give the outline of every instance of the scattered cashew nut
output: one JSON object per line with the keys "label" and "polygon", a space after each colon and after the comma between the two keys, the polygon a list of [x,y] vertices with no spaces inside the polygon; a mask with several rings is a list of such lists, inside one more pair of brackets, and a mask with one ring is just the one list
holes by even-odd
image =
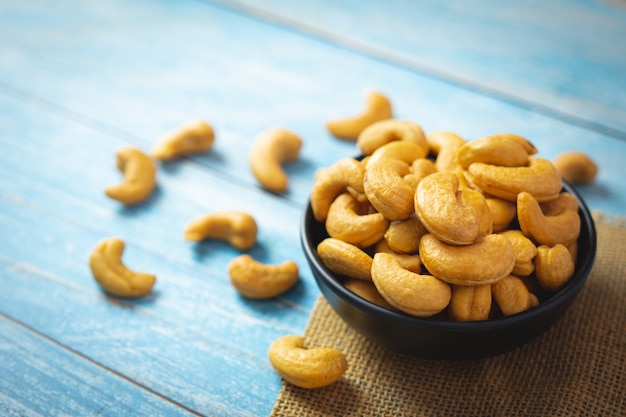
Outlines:
{"label": "scattered cashew nut", "polygon": [[156,185],[156,168],[152,159],[146,154],[140,150],[132,147],[126,147],[117,151],[116,156],[116,162],[117,168],[124,174],[124,181],[117,185],[108,187],[104,190],[106,195],[125,204],[130,205],[139,203],[145,200],[153,191]]}
{"label": "scattered cashew nut", "polygon": [[252,247],[256,243],[256,239],[258,228],[255,219],[247,213],[234,211],[220,211],[207,214],[192,220],[186,227],[184,231],[184,239],[191,241],[200,241],[207,238],[222,240],[226,241],[239,250],[246,250]]}
{"label": "scattered cashew nut", "polygon": [[356,141],[361,132],[370,125],[378,121],[393,118],[392,105],[388,98],[384,95],[378,92],[369,92],[366,98],[366,107],[361,114],[351,117],[329,121],[326,126],[330,133],[338,138],[346,140]]}
{"label": "scattered cashew nut", "polygon": [[259,183],[266,189],[272,192],[279,193],[285,192],[288,188],[289,182],[288,176],[284,171],[281,164],[294,161],[298,159],[302,144],[302,140],[294,133],[285,129],[277,128],[266,131],[256,138],[249,151],[249,161],[252,172]]}
{"label": "scattered cashew nut", "polygon": [[124,241],[118,238],[114,237],[105,239],[98,243],[93,250],[90,256],[89,261],[90,268],[94,277],[97,282],[106,292],[115,296],[127,298],[132,298],[144,296],[151,292],[153,286],[156,280],[156,276],[151,274],[134,272],[126,267],[122,261],[122,257],[125,246]]}
{"label": "scattered cashew nut", "polygon": [[197,121],[185,125],[170,134],[156,143],[152,153],[153,157],[159,160],[170,160],[185,155],[209,151],[213,145],[215,137],[214,131],[211,125],[203,121]]}
{"label": "scattered cashew nut", "polygon": [[312,389],[326,386],[340,379],[347,369],[347,362],[343,353],[333,348],[304,348],[304,339],[299,336],[290,335],[281,337],[272,343],[268,350],[269,359],[276,372],[288,382],[301,388]]}
{"label": "scattered cashew nut", "polygon": [[595,162],[587,155],[581,152],[572,151],[563,153],[553,159],[553,163],[557,170],[566,181],[573,184],[588,184],[594,181],[598,171],[598,168]]}
{"label": "scattered cashew nut", "polygon": [[244,254],[232,259],[228,266],[228,271],[231,283],[240,294],[247,298],[262,299],[272,298],[284,293],[294,286],[299,278],[299,271],[296,263],[292,261],[286,261],[277,265],[268,265],[255,261],[250,255]]}

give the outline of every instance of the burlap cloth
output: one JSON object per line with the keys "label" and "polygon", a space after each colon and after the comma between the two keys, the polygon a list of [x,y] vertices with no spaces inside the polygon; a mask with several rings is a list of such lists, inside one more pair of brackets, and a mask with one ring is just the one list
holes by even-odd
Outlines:
{"label": "burlap cloth", "polygon": [[438,361],[417,359],[388,351],[359,335],[345,324],[321,297],[316,304],[304,334],[308,347],[323,346],[339,348],[346,356],[349,366],[342,379],[325,388],[306,390],[284,383],[271,415],[276,416],[469,416],[626,416],[626,218],[612,218],[594,213],[598,235],[598,247],[596,261],[588,281],[575,302],[557,324],[537,339],[511,352],[487,359],[468,361]]}

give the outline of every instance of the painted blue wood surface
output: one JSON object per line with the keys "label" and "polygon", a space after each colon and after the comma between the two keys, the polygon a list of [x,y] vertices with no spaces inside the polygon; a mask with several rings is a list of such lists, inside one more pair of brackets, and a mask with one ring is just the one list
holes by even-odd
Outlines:
{"label": "painted blue wood surface", "polygon": [[[594,96],[523,71],[508,79],[514,96],[523,98],[530,87],[543,93],[535,97],[542,106],[521,106],[498,93],[459,84],[456,74],[430,73],[376,55],[382,48],[392,56],[411,43],[420,32],[404,27],[411,18],[426,13],[436,21],[455,21],[463,7],[455,3],[437,13],[421,8],[409,13],[398,3],[383,16],[371,3],[330,6],[316,13],[277,2],[266,2],[262,14],[253,2],[149,1],[79,2],[5,1],[0,4],[0,327],[0,411],[8,415],[75,414],[129,415],[128,408],[145,415],[268,415],[282,383],[265,358],[268,345],[279,335],[301,333],[319,293],[299,247],[298,226],[316,169],[357,153],[355,144],[334,139],[324,129],[325,120],[359,112],[368,89],[382,90],[392,99],[396,117],[415,120],[428,131],[452,129],[468,139],[501,131],[520,133],[534,142],[546,158],[571,149],[585,151],[601,165],[596,183],[579,188],[590,208],[626,216],[625,141],[610,129],[622,129],[610,112],[601,117],[590,111],[587,124],[554,115],[560,104],[545,98],[556,90],[565,89],[563,113],[577,99],[590,109],[620,108],[623,97]],[[189,243],[182,239],[183,226],[198,215],[221,209],[249,210],[259,224],[259,243],[248,252],[263,263],[278,263],[291,258],[300,266],[301,282],[292,291],[272,301],[249,301],[237,295],[227,279],[226,264],[240,253],[222,242]],[[211,153],[159,165],[157,191],[146,203],[128,209],[104,196],[103,189],[122,180],[113,155],[120,146],[133,145],[148,151],[157,139],[183,123],[202,118],[215,126],[217,140]],[[144,299],[126,302],[105,296],[95,283],[86,264],[90,252],[99,239],[117,235],[126,241],[125,263],[133,269],[157,274],[155,293]],[[292,186],[284,196],[261,191],[248,169],[247,149],[257,135],[275,125],[296,131],[305,140],[299,161],[287,166]],[[490,70],[487,60],[445,53],[445,40],[439,39],[442,64],[454,60],[474,85],[481,81],[471,70]],[[394,20],[402,29],[368,51],[343,45],[347,35],[373,40]],[[495,22],[537,20],[530,8],[516,18],[496,8],[482,19]],[[621,15],[603,17],[607,4],[589,11],[610,34]],[[606,76],[605,66],[622,69],[625,58],[617,58],[588,68],[589,77]],[[351,29],[347,10],[369,21],[376,15],[378,24]],[[541,23],[543,30],[564,36],[563,20]],[[311,27],[330,32],[333,42],[311,33]],[[591,45],[610,36],[602,32],[585,38]],[[554,39],[544,38],[543,50],[559,48]],[[298,15],[287,25],[272,18],[291,14]],[[575,14],[588,3],[576,2],[570,10]],[[587,60],[597,55],[580,51]],[[615,91],[622,87],[614,76]],[[504,53],[492,48],[484,53]],[[485,34],[475,27],[474,36]]]}

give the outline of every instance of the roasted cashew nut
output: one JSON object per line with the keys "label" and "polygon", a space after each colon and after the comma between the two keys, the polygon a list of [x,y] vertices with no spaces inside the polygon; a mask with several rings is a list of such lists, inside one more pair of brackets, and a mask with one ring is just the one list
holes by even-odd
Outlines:
{"label": "roasted cashew nut", "polygon": [[441,131],[439,132],[432,132],[426,135],[426,140],[429,146],[429,148],[436,156],[435,166],[439,172],[454,171],[459,165],[457,159],[457,153],[459,148],[465,144],[465,140],[457,134],[450,132]]}
{"label": "roasted cashew nut", "polygon": [[422,272],[422,266],[420,258],[418,254],[408,254],[398,253],[392,250],[389,246],[386,240],[381,240],[374,248],[374,253],[378,253],[380,252],[390,254],[394,256],[402,268],[418,274]]}
{"label": "roasted cashew nut", "polygon": [[516,276],[521,277],[530,275],[534,270],[534,265],[533,260],[537,253],[537,246],[519,230],[507,230],[500,233],[500,234],[508,239],[513,247],[515,254],[515,265],[512,273]]}
{"label": "roasted cashew nut", "polygon": [[389,143],[396,142],[402,142],[411,143],[421,148],[422,158],[428,154],[429,147],[421,126],[413,122],[405,120],[388,119],[376,122],[370,125],[361,132],[357,140],[357,146],[363,155],[371,155],[378,149]]}
{"label": "roasted cashew nut", "polygon": [[360,207],[362,204],[357,201],[353,196],[348,193],[343,193],[334,200],[329,209],[326,221],[326,229],[330,237],[342,240],[346,242],[354,244],[360,247],[367,247],[372,245],[379,241],[384,235],[389,225],[389,221],[380,213],[365,214]]}
{"label": "roasted cashew nut", "polygon": [[372,258],[362,250],[356,246],[338,239],[330,238],[326,238],[319,243],[317,247],[317,253],[323,263],[328,269],[337,274],[356,279],[362,280],[371,281],[371,272]]}
{"label": "roasted cashew nut", "polygon": [[427,234],[420,239],[420,258],[423,264],[430,273],[436,277],[451,284],[462,285],[470,285],[490,284],[498,281],[512,272],[515,264],[515,253],[511,244],[506,237],[496,234],[491,234],[486,236],[481,240],[473,244],[464,246],[450,245],[441,241],[431,234]]}
{"label": "roasted cashew nut", "polygon": [[538,244],[543,245],[553,246],[559,243],[566,245],[576,240],[580,233],[581,221],[577,211],[566,209],[560,213],[551,216],[547,216],[543,213],[540,205],[532,195],[525,192],[518,194],[517,205],[518,219],[522,232]]}
{"label": "roasted cashew nut", "polygon": [[128,205],[136,204],[145,200],[153,191],[156,185],[156,168],[152,159],[143,152],[138,149],[131,147],[126,147],[117,151],[116,156],[116,163],[117,167],[124,175],[124,181],[120,184],[106,188],[105,193],[107,196]]}
{"label": "roasted cashew nut", "polygon": [[200,153],[209,151],[213,145],[215,137],[214,131],[211,125],[203,121],[197,121],[183,126],[179,129],[171,133],[157,143],[153,149],[152,156],[159,160],[170,160],[185,155],[196,153]]}
{"label": "roasted cashew nut", "polygon": [[525,311],[532,307],[538,305],[538,300],[533,294],[529,292],[527,288],[521,279],[513,275],[510,275],[491,285],[493,297],[504,316],[508,316]]}
{"label": "roasted cashew nut", "polygon": [[512,222],[514,220],[517,213],[517,207],[515,203],[495,197],[485,198],[491,214],[492,220],[492,226],[493,232],[499,232],[505,230]]}
{"label": "roasted cashew nut", "polygon": [[458,177],[453,172],[438,172],[425,177],[418,185],[414,199],[414,206],[415,212],[425,227],[440,240],[453,245],[469,245],[491,233],[493,224],[491,214],[485,198],[480,192],[469,189],[459,190],[459,184]]}
{"label": "roasted cashew nut", "polygon": [[260,184],[266,189],[275,193],[280,193],[285,192],[288,188],[289,180],[281,165],[286,162],[292,162],[298,159],[302,144],[302,140],[294,133],[285,129],[277,128],[266,131],[256,138],[249,151],[249,161],[252,173]]}
{"label": "roasted cashew nut", "polygon": [[374,151],[367,162],[368,163],[373,163],[373,162],[383,158],[391,158],[401,160],[411,165],[415,160],[426,157],[427,153],[424,147],[414,143],[405,141],[394,141],[386,144]]}
{"label": "roasted cashew nut", "polygon": [[394,307],[410,315],[421,317],[430,317],[444,310],[450,302],[451,292],[449,285],[431,275],[422,275],[403,269],[393,255],[381,252],[374,255],[372,266],[372,279],[380,294]]}
{"label": "roasted cashew nut", "polygon": [[485,285],[469,286],[465,286],[451,285],[452,294],[449,309],[449,313],[452,320],[457,321],[472,321],[487,320],[491,311],[492,301],[492,293],[490,285],[486,284]]}
{"label": "roasted cashew nut", "polygon": [[304,348],[304,339],[299,336],[282,336],[271,344],[268,351],[269,359],[273,367],[280,376],[290,383],[299,387],[309,389],[319,388],[330,384],[340,379],[347,369],[347,362],[343,353],[336,349],[330,348],[314,348],[308,349]]}
{"label": "roasted cashew nut", "polygon": [[563,153],[554,158],[553,162],[557,170],[566,181],[573,184],[588,184],[594,181],[598,171],[598,168],[595,162],[587,155],[581,152],[572,151]]}
{"label": "roasted cashew nut", "polygon": [[363,180],[365,171],[363,165],[355,159],[351,158],[343,158],[332,165],[317,172],[315,178],[310,198],[310,203],[315,219],[319,222],[325,221],[331,204],[337,196],[349,188],[361,193],[364,193]]}
{"label": "roasted cashew nut", "polygon": [[156,280],[156,275],[135,272],[127,268],[122,261],[122,257],[125,246],[123,240],[116,238],[107,238],[98,243],[93,250],[90,256],[89,261],[90,268],[95,279],[100,286],[108,293],[115,296],[129,298],[140,297],[150,293]]}
{"label": "roasted cashew nut", "polygon": [[200,241],[208,238],[222,240],[226,241],[239,250],[246,250],[252,247],[256,243],[256,239],[258,228],[255,219],[247,213],[234,211],[220,211],[207,214],[192,220],[186,227],[184,231],[184,239],[191,241]]}
{"label": "roasted cashew nut", "polygon": [[407,218],[414,212],[413,203],[413,197],[415,190],[402,178],[410,173],[409,165],[405,162],[395,159],[384,158],[367,165],[363,182],[364,189],[369,201],[383,216],[389,220],[402,220]]}
{"label": "roasted cashew nut", "polygon": [[390,249],[396,253],[405,254],[417,254],[419,250],[419,241],[422,236],[428,233],[428,231],[423,225],[417,216],[413,214],[407,220],[394,221],[390,223],[388,228],[384,235],[384,237]]}
{"label": "roasted cashew nut", "polygon": [[351,117],[329,121],[326,126],[330,133],[336,137],[342,139],[355,141],[361,132],[370,125],[381,120],[390,119],[393,117],[392,106],[388,98],[383,94],[376,92],[370,92],[366,98],[366,107],[361,114]]}
{"label": "roasted cashew nut", "polygon": [[518,194],[525,191],[531,194],[540,202],[548,201],[556,198],[561,191],[562,187],[561,177],[552,163],[546,159],[535,157],[529,157],[529,165],[522,167],[504,167],[477,162],[471,164],[466,172],[469,182],[473,184],[485,192],[509,201],[517,201]]}
{"label": "roasted cashew nut", "polygon": [[466,143],[458,149],[457,153],[458,163],[466,170],[473,162],[480,162],[500,166],[512,167],[527,166],[529,155],[524,146],[513,140],[505,136],[492,135],[472,140]]}
{"label": "roasted cashew nut", "polygon": [[544,290],[555,292],[562,288],[570,279],[573,275],[575,270],[575,265],[573,260],[567,247],[561,244],[558,244],[552,247],[541,245],[537,248],[537,254],[535,258],[536,279]]}
{"label": "roasted cashew nut", "polygon": [[255,261],[250,255],[244,254],[237,257],[230,262],[228,266],[228,271],[231,283],[239,293],[245,297],[255,299],[266,299],[275,297],[284,293],[294,286],[297,282],[299,278],[299,271],[296,263],[292,261],[286,261],[277,265],[268,265]]}
{"label": "roasted cashew nut", "polygon": [[345,287],[352,292],[357,295],[372,303],[387,309],[395,310],[395,308],[384,299],[380,294],[376,288],[372,281],[368,281],[360,279],[347,279],[344,283]]}

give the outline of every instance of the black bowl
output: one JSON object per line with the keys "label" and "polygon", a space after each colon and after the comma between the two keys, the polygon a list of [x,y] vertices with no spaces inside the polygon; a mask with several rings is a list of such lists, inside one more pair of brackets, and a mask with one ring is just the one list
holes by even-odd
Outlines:
{"label": "black bowl", "polygon": [[309,203],[301,222],[301,242],[305,255],[322,294],[336,313],[350,326],[366,337],[383,346],[397,352],[423,358],[436,359],[474,359],[497,355],[519,347],[540,335],[557,322],[573,301],[585,283],[594,262],[596,250],[596,233],[593,220],[587,207],[580,196],[571,185],[565,183],[563,189],[576,197],[580,206],[581,230],[578,242],[578,254],[575,273],[565,287],[541,302],[539,306],[515,315],[483,321],[467,322],[457,322],[416,317],[381,307],[366,300],[346,289],[341,278],[324,266],[316,251],[317,245],[328,236],[324,224],[315,220]]}

